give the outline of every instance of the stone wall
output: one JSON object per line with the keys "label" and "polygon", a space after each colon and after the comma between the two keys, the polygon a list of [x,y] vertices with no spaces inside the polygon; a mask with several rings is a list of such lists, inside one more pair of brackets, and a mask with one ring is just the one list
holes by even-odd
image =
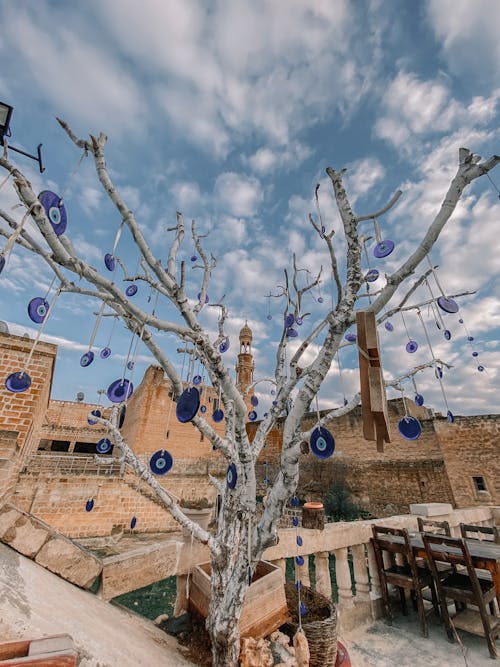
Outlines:
{"label": "stone wall", "polygon": [[106,433],[105,427],[99,424],[89,425],[86,417],[90,411],[99,408],[106,417],[109,413],[110,409],[103,410],[102,406],[88,403],[68,401],[50,400],[49,405],[44,417],[42,426],[39,433],[39,446],[49,450],[51,441],[69,441],[68,453],[74,452],[76,442],[98,442]]}
{"label": "stone wall", "polygon": [[[481,415],[477,416],[456,417],[454,424],[449,424],[445,418],[437,418],[434,422],[436,431],[438,435],[447,471],[453,490],[456,506],[463,507],[478,505],[500,505],[500,415]],[[486,491],[477,491],[473,477],[483,478]]]}
{"label": "stone wall", "polygon": [[[140,483],[134,473],[106,475],[105,471],[100,474],[87,475],[83,474],[62,475],[55,470],[52,474],[32,472],[29,468],[20,474],[12,500],[17,507],[39,518],[68,537],[77,538],[104,536],[112,533],[131,532],[130,523],[133,516],[137,518],[135,532],[176,532],[181,528],[167,511],[158,505],[148,487]],[[208,480],[208,474],[222,474],[223,470],[209,465],[206,461],[194,462],[187,460],[178,462],[178,473],[159,478],[164,486],[174,497],[194,499],[205,497],[215,502],[215,490]],[[90,512],[86,512],[86,504],[91,496],[94,500],[94,507]]]}
{"label": "stone wall", "polygon": [[[12,492],[18,473],[24,462],[38,446],[38,437],[49,400],[53,371],[57,347],[47,343],[38,343],[27,370],[32,380],[31,386],[27,391],[19,393],[9,392],[5,387],[5,380],[11,373],[23,370],[33,345],[33,341],[26,338],[2,333],[0,337],[0,434],[3,432],[0,459],[3,458],[0,475],[0,498],[6,499]],[[12,447],[15,432],[16,448]]]}

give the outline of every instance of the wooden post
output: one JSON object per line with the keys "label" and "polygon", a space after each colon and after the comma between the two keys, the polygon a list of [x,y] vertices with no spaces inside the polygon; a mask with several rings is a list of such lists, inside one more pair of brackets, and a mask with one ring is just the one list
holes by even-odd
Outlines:
{"label": "wooden post", "polygon": [[324,529],[325,517],[323,503],[319,502],[306,502],[303,507],[302,512],[302,526],[305,528],[322,530]]}

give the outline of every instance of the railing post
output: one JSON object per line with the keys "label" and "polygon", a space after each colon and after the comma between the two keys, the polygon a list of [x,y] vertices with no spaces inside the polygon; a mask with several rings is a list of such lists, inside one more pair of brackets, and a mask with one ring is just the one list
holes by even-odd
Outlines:
{"label": "railing post", "polygon": [[339,603],[345,605],[352,604],[352,587],[350,571],[348,561],[348,551],[347,546],[339,549],[334,550],[335,560],[336,580],[338,589]]}
{"label": "railing post", "polygon": [[381,598],[382,598],[381,588],[377,564],[372,543],[367,543],[368,566],[371,583],[370,597],[372,604],[372,614],[374,618],[379,618],[382,614]]}
{"label": "railing post", "polygon": [[294,559],[295,565],[295,570],[296,580],[300,580],[304,586],[310,586],[309,565],[309,555],[303,555],[304,563],[302,566],[298,565]]}
{"label": "railing post", "polygon": [[332,597],[332,590],[329,566],[329,552],[316,552],[315,555],[316,591],[329,599]]}
{"label": "railing post", "polygon": [[369,582],[365,551],[365,544],[358,544],[352,546],[354,574],[356,585],[356,598],[365,601],[369,599]]}

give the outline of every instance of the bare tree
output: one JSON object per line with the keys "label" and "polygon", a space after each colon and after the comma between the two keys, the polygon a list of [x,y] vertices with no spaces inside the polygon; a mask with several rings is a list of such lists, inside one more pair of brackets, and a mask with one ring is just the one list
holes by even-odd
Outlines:
{"label": "bare tree", "polygon": [[[285,325],[277,347],[274,378],[276,393],[274,405],[259,424],[251,443],[246,432],[247,406],[223,362],[219,348],[225,337],[226,309],[221,303],[217,339],[212,341],[199,322],[215,260],[205,252],[194,222],[191,228],[191,235],[201,261],[202,275],[197,302],[188,299],[184,262],[178,262],[178,253],[186,233],[183,216],[178,212],[166,267],[153,253],[134,215],[120,196],[105,166],[105,134],[85,140],[77,137],[64,121],[59,121],[68,136],[78,148],[93,156],[98,179],[131,234],[140,255],[140,274],[127,278],[144,282],[169,301],[180,317],[178,322],[161,319],[140,309],[120,288],[77,255],[67,235],[58,236],[26,177],[10,162],[6,150],[0,160],[0,166],[10,174],[19,199],[43,236],[44,242],[39,242],[4,210],[0,215],[14,231],[0,230],[0,234],[43,259],[57,276],[60,291],[85,295],[99,299],[145,344],[170,379],[175,401],[181,396],[184,386],[172,359],[167,356],[155,336],[160,331],[176,335],[184,349],[203,365],[212,384],[221,396],[226,417],[224,437],[219,436],[201,414],[195,414],[191,422],[221,453],[238,475],[234,489],[217,479],[211,479],[222,499],[216,531],[213,535],[191,521],[124,441],[117,426],[116,412],[107,425],[123,460],[153,489],[160,504],[197,539],[208,545],[211,557],[211,598],[207,627],[212,641],[214,665],[234,666],[238,664],[239,648],[238,622],[250,578],[264,550],[275,542],[278,521],[298,485],[300,444],[311,436],[311,431],[302,431],[303,418],[323,383],[346,331],[355,322],[355,312],[364,278],[361,264],[362,238],[358,230],[359,223],[387,211],[399,198],[398,192],[383,210],[362,216],[354,214],[343,184],[343,172],[328,168],[347,246],[345,275],[341,275],[335,253],[333,232],[327,233],[311,216],[312,233],[317,233],[325,243],[337,292],[336,302],[288,361],[285,351],[289,345],[289,328]],[[460,149],[458,169],[439,209],[417,248],[387,280],[368,308],[383,318],[382,311],[400,285],[409,279],[431,249],[454,210],[465,187],[475,179],[489,172],[500,160],[498,155],[484,161],[466,149]],[[269,491],[263,515],[254,523],[256,504],[256,463],[269,433],[279,417],[282,421],[283,437],[279,472]],[[302,316],[302,295],[321,281],[321,270],[311,284],[301,288],[295,257],[281,287],[285,302],[284,315]],[[357,394],[346,405],[321,416],[322,425],[350,411],[360,400]],[[402,308],[421,278],[409,290],[408,294],[396,308]]]}

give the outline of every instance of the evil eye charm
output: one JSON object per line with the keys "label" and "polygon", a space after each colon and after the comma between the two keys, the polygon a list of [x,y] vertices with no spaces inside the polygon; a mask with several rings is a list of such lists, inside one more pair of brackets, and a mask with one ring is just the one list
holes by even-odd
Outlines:
{"label": "evil eye charm", "polygon": [[416,352],[418,348],[418,344],[416,341],[412,340],[410,340],[406,345],[406,351],[411,354]]}
{"label": "evil eye charm", "polygon": [[376,269],[371,269],[366,273],[365,277],[365,281],[370,283],[374,282],[378,279],[379,275],[379,271]]}
{"label": "evil eye charm", "polygon": [[105,347],[100,351],[100,355],[101,359],[107,359],[111,354],[111,350],[109,347]]}
{"label": "evil eye charm", "polygon": [[351,343],[356,342],[357,338],[356,334],[355,334],[351,332],[347,332],[344,337],[346,341],[351,342]]}
{"label": "evil eye charm", "polygon": [[110,452],[112,448],[112,444],[108,438],[104,438],[100,440],[99,440],[97,444],[96,445],[96,451],[100,454],[106,454]]}
{"label": "evil eye charm", "polygon": [[114,256],[110,253],[106,253],[104,258],[104,262],[107,269],[111,272],[115,271],[116,264]]}
{"label": "evil eye charm", "polygon": [[447,420],[449,423],[453,423],[455,422],[455,418],[453,414],[449,409],[447,412]]}
{"label": "evil eye charm", "polygon": [[91,512],[94,506],[94,500],[95,499],[91,498],[87,500],[85,509],[86,509],[87,512]]}
{"label": "evil eye charm", "polygon": [[295,558],[295,560],[297,565],[299,566],[303,566],[305,561],[304,560],[303,556],[300,555]]}
{"label": "evil eye charm", "polygon": [[451,339],[452,335],[450,331],[448,330],[444,330],[443,334],[445,339],[448,341]]}
{"label": "evil eye charm", "polygon": [[373,253],[376,258],[384,258],[392,253],[394,249],[395,245],[392,240],[386,239],[375,245]]}
{"label": "evil eye charm", "polygon": [[414,401],[417,406],[422,406],[424,403],[424,399],[423,395],[417,393],[414,398]]}
{"label": "evil eye charm", "polygon": [[386,321],[384,325],[386,330],[390,332],[394,331],[394,327],[392,323],[390,321]]}
{"label": "evil eye charm", "polygon": [[41,297],[35,297],[29,302],[28,307],[28,314],[31,320],[36,323],[39,324],[43,322],[45,318],[48,311],[49,305],[45,299]]}
{"label": "evil eye charm", "polygon": [[228,350],[230,346],[230,342],[228,337],[227,337],[220,343],[219,347],[219,351],[220,353],[224,353]]}
{"label": "evil eye charm", "polygon": [[62,235],[66,229],[67,225],[67,214],[65,206],[62,199],[55,193],[49,190],[40,192],[38,198],[53,229],[55,234],[58,236]]}
{"label": "evil eye charm", "polygon": [[294,516],[292,520],[292,523],[294,527],[298,527],[299,523],[299,520],[297,516]]}
{"label": "evil eye charm", "polygon": [[257,412],[253,410],[249,412],[248,417],[250,421],[256,421],[257,419]]}
{"label": "evil eye charm", "polygon": [[234,489],[236,485],[238,476],[236,467],[234,463],[231,463],[228,467],[226,474],[226,482],[229,489]]}
{"label": "evil eye charm", "polygon": [[135,284],[131,284],[126,288],[125,292],[128,297],[132,297],[133,296],[137,293],[138,289],[138,288]]}
{"label": "evil eye charm", "polygon": [[301,536],[297,536],[296,539],[296,543],[298,547],[303,546],[303,540]]}
{"label": "evil eye charm", "polygon": [[435,373],[436,379],[440,380],[443,376],[443,371],[441,367],[437,366],[435,369]]}
{"label": "evil eye charm", "polygon": [[167,473],[172,467],[173,461],[172,457],[168,451],[164,450],[159,450],[151,457],[149,462],[151,471],[156,475],[163,475]]}
{"label": "evil eye charm", "polygon": [[130,528],[133,530],[135,528],[137,521],[137,517],[135,516],[133,516],[130,523]]}
{"label": "evil eye charm", "polygon": [[92,351],[88,351],[88,352],[82,355],[80,359],[80,364],[83,368],[88,366],[93,362],[94,358],[94,354]]}
{"label": "evil eye charm", "polygon": [[[100,418],[102,415],[101,411],[98,409],[92,410],[90,414],[96,417]],[[94,425],[98,422],[88,417],[87,420],[88,424],[90,425]]]}
{"label": "evil eye charm", "polygon": [[5,382],[5,386],[7,390],[13,393],[20,393],[28,390],[31,385],[31,378],[27,372],[19,371],[11,374],[6,378]]}

